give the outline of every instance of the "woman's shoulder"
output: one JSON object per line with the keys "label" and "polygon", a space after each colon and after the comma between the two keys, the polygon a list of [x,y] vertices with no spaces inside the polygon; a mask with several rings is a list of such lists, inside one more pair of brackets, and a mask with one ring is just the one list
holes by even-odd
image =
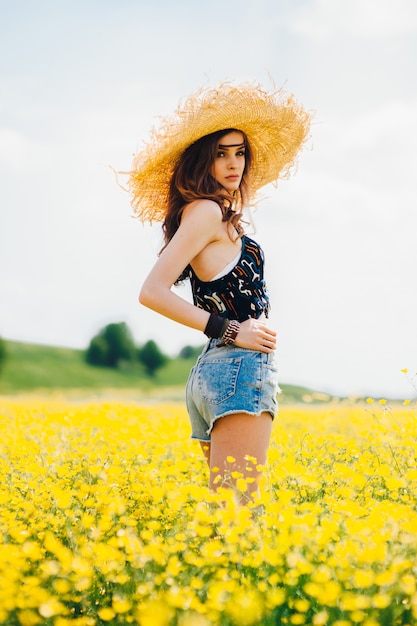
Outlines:
{"label": "woman's shoulder", "polygon": [[218,238],[222,228],[222,215],[220,207],[214,202],[209,200],[198,200],[186,205],[182,212],[179,228],[176,232],[176,236],[183,238],[189,237],[195,242],[197,240],[205,245],[213,240]]}
{"label": "woman's shoulder", "polygon": [[222,212],[218,204],[212,200],[204,199],[199,199],[186,205],[182,213],[181,221],[181,225],[190,224],[193,228],[197,227],[212,228],[216,229],[221,225],[223,217]]}
{"label": "woman's shoulder", "polygon": [[222,212],[220,207],[217,202],[209,199],[199,199],[187,204],[186,204],[184,208],[182,213],[183,215],[198,214],[203,214],[208,217],[210,216],[214,216],[222,219]]}

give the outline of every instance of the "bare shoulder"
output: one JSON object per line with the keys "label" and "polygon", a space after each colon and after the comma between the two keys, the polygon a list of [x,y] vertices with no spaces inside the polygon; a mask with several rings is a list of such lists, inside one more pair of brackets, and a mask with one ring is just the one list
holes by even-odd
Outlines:
{"label": "bare shoulder", "polygon": [[187,205],[184,209],[182,216],[182,220],[194,220],[205,223],[206,225],[213,224],[220,224],[222,221],[222,212],[218,204],[212,200],[204,199],[197,200]]}

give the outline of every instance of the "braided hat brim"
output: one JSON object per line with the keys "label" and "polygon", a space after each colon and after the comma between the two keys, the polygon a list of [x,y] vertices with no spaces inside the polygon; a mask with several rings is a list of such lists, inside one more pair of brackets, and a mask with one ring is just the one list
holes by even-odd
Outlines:
{"label": "braided hat brim", "polygon": [[241,84],[236,86],[223,82],[218,87],[202,89],[182,102],[173,115],[163,119],[158,127],[153,129],[143,150],[136,155],[129,175],[128,186],[134,213],[143,221],[162,221],[166,213],[170,180],[180,157],[186,148],[202,137],[219,130],[232,128],[243,131],[247,137],[253,153],[253,160],[250,179],[252,199],[260,188],[287,176],[295,163],[297,155],[308,135],[311,117],[291,94],[287,95],[280,90],[269,93],[255,84]]}

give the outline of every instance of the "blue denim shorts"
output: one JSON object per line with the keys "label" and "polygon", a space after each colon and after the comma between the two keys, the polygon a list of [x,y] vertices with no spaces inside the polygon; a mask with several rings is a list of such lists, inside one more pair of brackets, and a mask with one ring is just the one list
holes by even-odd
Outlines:
{"label": "blue denim shorts", "polygon": [[277,395],[279,391],[277,366],[275,360],[275,353],[264,353],[233,346],[217,346],[220,340],[211,339],[202,351],[190,373],[186,389],[186,404],[191,423],[193,439],[210,442],[210,434],[216,420],[228,414],[245,413],[252,415],[259,415],[263,412],[269,412],[273,420],[278,411]]}

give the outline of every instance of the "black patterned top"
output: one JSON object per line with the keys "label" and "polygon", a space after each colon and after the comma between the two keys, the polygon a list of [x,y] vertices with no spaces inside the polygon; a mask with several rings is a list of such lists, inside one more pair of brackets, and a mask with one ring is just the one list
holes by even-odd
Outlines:
{"label": "black patterned top", "polygon": [[241,322],[249,318],[258,318],[263,314],[268,318],[269,308],[269,299],[264,278],[264,255],[262,250],[256,242],[245,235],[242,238],[242,247],[240,257],[233,269],[225,275],[212,281],[201,281],[190,266],[189,274],[193,296],[194,304],[210,313],[230,319],[235,319]]}

